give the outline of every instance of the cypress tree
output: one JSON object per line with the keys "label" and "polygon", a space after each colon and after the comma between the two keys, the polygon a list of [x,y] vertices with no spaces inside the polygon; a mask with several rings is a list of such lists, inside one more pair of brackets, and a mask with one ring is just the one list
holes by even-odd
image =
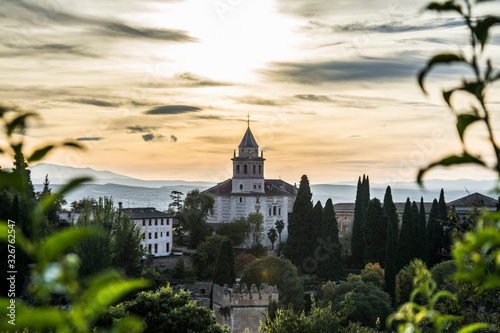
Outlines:
{"label": "cypress tree", "polygon": [[234,254],[231,240],[227,239],[222,243],[218,257],[215,268],[214,273],[213,283],[222,286],[226,285],[231,286],[235,283],[236,279],[236,274]]}
{"label": "cypress tree", "polygon": [[[320,201],[317,201],[316,205],[313,208],[313,226],[311,238],[311,247],[314,247],[313,248],[318,245],[317,243],[317,239],[320,235],[321,229],[321,225],[322,219],[323,209],[322,205]],[[309,255],[313,255],[312,251]]]}
{"label": "cypress tree", "polygon": [[367,174],[366,178],[363,174],[363,179],[364,179],[362,184],[363,188],[363,210],[366,217],[366,210],[369,204],[370,200],[370,194],[369,181],[369,177]]}
{"label": "cypress tree", "polygon": [[339,278],[342,272],[341,251],[341,246],[339,242],[339,231],[337,221],[333,204],[331,199],[328,199],[323,210],[321,221],[320,235],[318,241],[321,246],[320,253],[318,260],[318,275],[323,278],[329,280],[334,280]]}
{"label": "cypress tree", "polygon": [[285,252],[287,258],[291,260],[294,265],[300,268],[313,249],[308,248],[310,247],[313,227],[313,213],[312,194],[310,190],[309,180],[306,175],[303,175],[301,179],[296,199],[293,207],[293,211],[290,218],[288,228],[288,237]]}
{"label": "cypress tree", "polygon": [[362,186],[361,178],[358,178],[356,197],[355,203],[353,225],[352,229],[351,242],[351,246],[352,258],[353,264],[359,267],[363,267],[363,253],[364,243],[362,230],[362,226],[364,219],[363,203],[364,201],[363,197],[364,193],[364,190]]}
{"label": "cypress tree", "polygon": [[385,284],[385,288],[386,292],[388,292],[391,297],[392,303],[394,306],[395,302],[395,298],[396,276],[397,273],[396,268],[396,258],[393,233],[393,229],[389,224],[387,229],[386,246],[386,252],[384,274]]}
{"label": "cypress tree", "polygon": [[440,254],[441,252],[441,244],[443,237],[443,227],[441,224],[441,216],[440,209],[438,201],[434,199],[431,210],[429,216],[429,220],[427,226],[427,265],[429,268],[433,267],[437,263],[441,262],[442,258]]}
{"label": "cypress tree", "polygon": [[393,201],[391,187],[388,185],[384,197],[384,203],[383,207],[385,212],[388,217],[390,224],[389,224],[392,228],[392,233],[394,240],[393,244],[396,251],[397,247],[399,234],[399,215],[397,211],[397,208]]}
{"label": "cypress tree", "polygon": [[385,255],[387,231],[388,225],[388,218],[383,209],[380,202],[376,197],[370,201],[366,211],[366,222],[362,225],[363,237],[365,243],[364,252],[364,264],[371,262],[374,263],[379,263],[383,268],[385,261]]}
{"label": "cypress tree", "polygon": [[447,206],[445,200],[444,194],[444,190],[442,188],[440,192],[439,205],[439,217],[442,222],[447,222],[448,220],[448,211]]}
{"label": "cypress tree", "polygon": [[412,205],[409,198],[407,198],[403,214],[401,229],[399,237],[397,254],[396,261],[396,269],[398,272],[404,267],[408,264],[415,255],[415,235],[413,214],[412,209]]}
{"label": "cypress tree", "polygon": [[417,237],[416,235],[417,243],[417,250],[418,256],[422,261],[426,262],[427,254],[427,239],[426,214],[424,201],[422,196],[421,198],[418,223],[417,228]]}

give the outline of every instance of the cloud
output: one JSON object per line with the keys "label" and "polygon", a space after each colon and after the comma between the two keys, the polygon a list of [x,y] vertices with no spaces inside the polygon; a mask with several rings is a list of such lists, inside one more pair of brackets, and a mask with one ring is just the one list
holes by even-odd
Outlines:
{"label": "cloud", "polygon": [[81,98],[77,99],[71,99],[68,101],[75,103],[86,104],[98,106],[103,107],[116,107],[120,106],[120,104],[101,100],[84,98]]}
{"label": "cloud", "polygon": [[294,95],[293,97],[298,99],[316,102],[324,102],[329,103],[334,101],[329,97],[325,95],[304,94],[297,94],[299,95]]}
{"label": "cloud", "polygon": [[270,106],[278,106],[288,104],[283,101],[278,101],[280,100],[262,98],[255,96],[249,95],[245,95],[247,96],[235,97],[234,98],[235,100],[241,103],[253,105]]}
{"label": "cloud", "polygon": [[353,134],[351,135],[346,135],[338,137],[341,139],[356,138],[368,138],[368,136],[366,135]]}
{"label": "cloud", "polygon": [[159,134],[146,134],[141,136],[145,142],[164,142],[168,140],[166,136]]}
{"label": "cloud", "polygon": [[177,139],[178,140],[176,136],[172,135],[170,137],[170,141],[175,143],[176,141],[177,143]]}
{"label": "cloud", "polygon": [[80,137],[75,140],[80,141],[101,141],[105,139],[106,138],[100,137]]}
{"label": "cloud", "polygon": [[164,115],[179,114],[191,112],[197,112],[203,109],[200,109],[202,108],[192,106],[180,105],[169,105],[167,106],[160,106],[149,110],[144,112],[144,114],[151,115]]}
{"label": "cloud", "polygon": [[386,33],[409,32],[440,29],[445,28],[463,27],[463,21],[458,18],[437,18],[439,19],[428,20],[419,22],[416,24],[410,25],[402,21],[397,20],[376,24],[368,22],[354,22],[347,24],[331,25],[332,32],[377,32]]}
{"label": "cloud", "polygon": [[144,126],[136,125],[134,126],[127,126],[126,128],[128,133],[150,133],[154,130],[156,130],[160,128],[161,127],[151,126]]}
{"label": "cloud", "polygon": [[115,22],[105,23],[101,28],[107,33],[113,36],[117,34],[124,36],[138,38],[144,38],[160,40],[166,41],[185,42],[193,42],[197,41],[197,39],[188,35],[185,31],[172,29],[157,29],[141,27],[133,27],[129,25],[123,23]]}
{"label": "cloud", "polygon": [[176,74],[170,77],[166,77],[162,75],[161,71],[157,72],[158,70],[157,68],[153,74],[153,79],[143,83],[143,85],[147,87],[158,88],[198,88],[211,87],[228,86],[232,86],[232,83],[214,80],[206,77],[200,76],[190,72],[187,72]]}
{"label": "cloud", "polygon": [[377,81],[381,79],[387,80],[405,78],[414,78],[418,70],[423,66],[424,62],[407,55],[402,54],[398,57],[388,58],[362,57],[357,60],[335,60],[319,62],[286,62],[272,63],[269,69],[259,70],[260,73],[267,76],[274,81],[299,83],[302,84],[318,84],[330,82],[347,81]]}
{"label": "cloud", "polygon": [[85,57],[96,58],[100,57],[96,54],[92,53],[85,50],[80,46],[70,44],[54,43],[48,43],[36,45],[16,44],[9,43],[11,44],[4,44],[13,49],[17,51],[9,52],[5,52],[4,55],[12,57],[15,56],[32,56],[34,55],[39,56],[42,54],[50,54],[78,56]]}

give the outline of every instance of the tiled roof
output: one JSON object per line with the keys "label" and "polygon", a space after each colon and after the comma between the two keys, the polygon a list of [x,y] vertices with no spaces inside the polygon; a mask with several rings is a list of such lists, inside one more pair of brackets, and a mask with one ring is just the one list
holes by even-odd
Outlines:
{"label": "tiled roof", "polygon": [[497,205],[498,201],[492,198],[479,193],[474,193],[467,196],[460,198],[449,203],[448,204],[449,206],[464,207],[468,207],[481,201],[484,207],[494,207]]}
{"label": "tiled roof", "polygon": [[240,144],[239,143],[239,147],[258,147],[258,145],[249,127],[248,127],[242,140]]}
{"label": "tiled roof", "polygon": [[171,214],[161,212],[152,207],[145,207],[143,208],[124,208],[123,207],[122,212],[127,215],[134,219],[143,218],[166,218],[173,217],[173,215]]}
{"label": "tiled roof", "polygon": [[[239,193],[238,192],[238,196],[248,196],[263,195],[270,196],[277,195],[275,196],[290,195],[296,195],[298,190],[296,187],[282,180],[276,179],[265,179],[264,182],[264,193],[259,192]],[[228,196],[232,194],[232,178],[218,184],[213,187],[208,189],[203,192],[212,194],[218,196]]]}

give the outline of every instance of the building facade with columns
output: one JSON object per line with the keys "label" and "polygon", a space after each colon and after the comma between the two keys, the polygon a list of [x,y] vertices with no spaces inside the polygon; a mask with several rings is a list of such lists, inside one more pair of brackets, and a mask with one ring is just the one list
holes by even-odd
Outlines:
{"label": "building facade with columns", "polygon": [[[283,220],[285,227],[281,234],[282,242],[287,239],[287,228],[289,215],[292,211],[298,188],[280,179],[264,179],[264,165],[265,159],[251,131],[249,125],[238,147],[238,155],[234,150],[233,157],[233,177],[222,182],[204,191],[213,195],[215,199],[214,208],[214,213],[207,218],[208,224],[215,224],[229,222],[242,217],[247,217],[249,213],[262,213],[264,220],[264,235],[275,226],[276,221]],[[268,247],[272,246],[269,239],[265,235],[262,243]]]}

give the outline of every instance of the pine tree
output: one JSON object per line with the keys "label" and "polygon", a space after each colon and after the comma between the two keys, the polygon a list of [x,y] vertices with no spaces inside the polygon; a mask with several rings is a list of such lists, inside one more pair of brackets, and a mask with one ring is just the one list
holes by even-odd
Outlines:
{"label": "pine tree", "polygon": [[364,194],[364,190],[362,186],[361,178],[358,178],[357,190],[356,195],[354,214],[353,225],[352,230],[351,243],[352,261],[355,265],[359,267],[363,267],[363,256],[364,242],[363,238],[362,227],[364,220],[363,202],[364,202],[363,196]]}
{"label": "pine tree", "polygon": [[422,259],[422,261],[426,262],[427,254],[427,238],[426,215],[425,206],[424,201],[422,196],[421,198],[419,214],[416,236],[418,247],[417,245],[417,250],[418,258]]}
{"label": "pine tree", "polygon": [[291,260],[293,264],[300,268],[303,264],[305,260],[313,250],[310,248],[313,225],[313,213],[312,194],[310,188],[309,181],[306,175],[303,175],[301,179],[296,199],[293,208],[288,227],[288,237],[285,252],[287,258]]}
{"label": "pine tree", "polygon": [[392,187],[388,186],[385,193],[384,198],[384,203],[383,207],[385,212],[388,217],[390,222],[390,226],[392,227],[392,233],[394,240],[393,244],[396,251],[397,247],[399,234],[399,215],[397,211],[397,208],[393,201],[391,188]]}
{"label": "pine tree", "polygon": [[226,239],[222,244],[218,257],[215,268],[214,273],[213,283],[222,286],[226,284],[231,287],[236,281],[236,274],[235,261],[233,249],[231,240]]}
{"label": "pine tree", "polygon": [[391,297],[392,303],[394,306],[395,302],[395,298],[396,276],[397,273],[396,268],[396,258],[393,233],[393,229],[389,224],[387,229],[386,246],[386,252],[384,273],[385,285],[385,289]]}
{"label": "pine tree", "polygon": [[376,197],[370,201],[366,211],[366,222],[362,225],[363,237],[365,243],[364,252],[364,263],[378,263],[384,268],[387,231],[388,225],[388,218],[383,209],[380,202]]}
{"label": "pine tree", "polygon": [[339,231],[337,221],[333,204],[331,199],[328,199],[323,210],[321,220],[320,234],[318,242],[321,247],[318,261],[318,275],[327,280],[334,280],[339,278],[342,273],[341,248],[339,241]]}
{"label": "pine tree", "polygon": [[399,237],[397,254],[396,261],[396,269],[398,272],[408,264],[415,255],[415,234],[414,221],[412,209],[412,205],[409,198],[407,198],[403,214],[401,229]]}
{"label": "pine tree", "polygon": [[133,221],[131,221],[129,216],[125,215],[126,216],[119,216],[116,225],[116,230],[113,235],[113,239],[111,245],[111,259],[112,265],[122,269],[127,276],[132,277],[139,277],[142,271],[141,260],[143,253],[141,246],[141,236],[140,227],[136,225]]}
{"label": "pine tree", "polygon": [[439,205],[438,201],[434,199],[429,216],[429,220],[427,226],[427,265],[430,269],[436,264],[442,261],[441,252],[441,244],[443,237],[443,227],[441,224],[441,214]]}
{"label": "pine tree", "polygon": [[20,150],[15,152],[13,165],[14,165],[14,172],[21,174],[24,179],[25,183],[27,187],[25,193],[27,193],[29,198],[34,198],[35,196],[34,186],[33,186],[31,178],[31,172],[28,168],[28,165],[22,152]]}

